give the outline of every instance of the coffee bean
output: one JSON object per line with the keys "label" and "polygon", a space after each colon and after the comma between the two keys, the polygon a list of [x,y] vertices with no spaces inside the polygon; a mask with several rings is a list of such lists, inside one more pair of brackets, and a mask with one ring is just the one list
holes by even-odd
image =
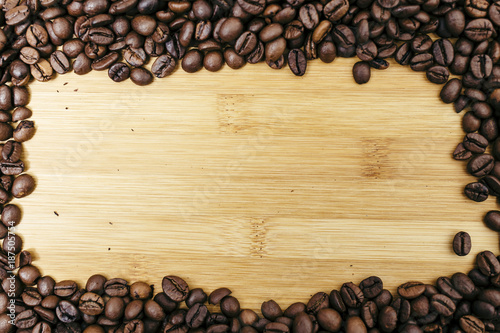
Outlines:
{"label": "coffee bean", "polygon": [[208,314],[208,310],[206,306],[200,303],[195,303],[188,311],[186,314],[186,324],[191,328],[197,328],[203,325],[204,324]]}
{"label": "coffee bean", "polygon": [[33,178],[29,175],[27,174],[23,174],[14,179],[12,186],[11,192],[13,196],[17,198],[21,198],[26,196],[32,193],[35,187],[35,182]]}
{"label": "coffee bean", "polygon": [[203,59],[203,64],[204,68],[208,70],[208,71],[215,72],[221,69],[224,63],[224,58],[220,51],[211,51],[206,53]]}
{"label": "coffee bean", "polygon": [[460,326],[465,333],[484,333],[485,331],[484,323],[479,319],[476,317],[472,315],[467,315],[460,318],[459,323]]}
{"label": "coffee bean", "polygon": [[266,333],[289,333],[290,331],[290,329],[284,324],[276,322],[272,322],[265,325],[263,332]]}
{"label": "coffee bean", "polygon": [[327,294],[323,292],[318,292],[311,297],[307,304],[306,310],[307,313],[311,313],[315,314],[320,310],[324,308],[327,308],[329,304],[329,298]]}
{"label": "coffee bean", "polygon": [[93,61],[91,66],[93,70],[100,71],[105,70],[109,68],[116,62],[117,62],[120,56],[119,53],[115,52],[110,52],[104,56]]}
{"label": "coffee bean", "polygon": [[60,74],[64,74],[70,71],[70,63],[68,59],[65,54],[61,51],[55,51],[55,52],[51,54],[50,61],[50,63],[52,67],[56,72]]}
{"label": "coffee bean", "polygon": [[452,9],[454,10],[451,10],[445,14],[445,24],[447,29],[450,33],[452,36],[457,37],[464,31],[465,27],[466,21],[464,13],[460,10],[456,9]]}
{"label": "coffee bean", "polygon": [[258,41],[257,37],[253,32],[247,31],[246,30],[236,41],[235,46],[235,50],[239,55],[244,56],[249,54],[256,48]]}
{"label": "coffee bean", "polygon": [[493,168],[494,164],[494,159],[492,155],[486,154],[481,154],[483,155],[478,155],[472,158],[469,162],[467,166],[467,171],[472,175],[476,177],[481,177],[486,175],[490,173]]}
{"label": "coffee bean", "polygon": [[10,140],[5,143],[2,149],[2,157],[5,162],[8,162],[13,163],[19,161],[20,158],[22,153],[22,145],[18,142]]}
{"label": "coffee bean", "polygon": [[65,280],[59,282],[55,284],[53,288],[54,292],[55,295],[60,297],[63,298],[67,298],[74,294],[77,290],[77,286],[76,282],[69,280]]}
{"label": "coffee bean", "polygon": [[415,71],[425,71],[432,66],[433,62],[433,56],[429,53],[421,53],[416,55],[411,58],[409,64],[410,64],[410,68]]}
{"label": "coffee bean", "polygon": [[91,70],[91,62],[90,58],[87,57],[85,53],[81,52],[76,58],[73,64],[73,67],[75,74],[79,75],[83,75],[89,73]]}
{"label": "coffee bean", "polygon": [[347,319],[345,327],[346,331],[344,332],[349,333],[367,333],[367,329],[361,318],[358,316],[352,316]]}
{"label": "coffee bean", "polygon": [[500,263],[499,261],[491,251],[484,251],[479,253],[478,253],[476,257],[476,262],[479,269],[484,275],[489,276],[500,274]]}
{"label": "coffee bean", "polygon": [[441,91],[440,95],[441,99],[444,103],[452,103],[457,99],[460,94],[462,90],[462,83],[460,80],[456,79],[452,79],[446,83]]}
{"label": "coffee bean", "polygon": [[31,328],[37,324],[38,318],[37,314],[32,310],[27,310],[18,314],[15,319],[15,326],[21,329],[26,329]]}
{"label": "coffee bean", "polygon": [[171,299],[176,302],[181,302],[186,299],[189,292],[189,288],[187,284],[184,280],[179,277],[175,276],[167,276],[163,278],[162,285],[163,290],[166,295]]}
{"label": "coffee bean", "polygon": [[104,301],[100,296],[96,294],[91,292],[87,292],[80,298],[79,303],[79,310],[84,314],[89,315],[93,315],[93,316],[101,314],[104,310]]}
{"label": "coffee bean", "polygon": [[[122,62],[118,62],[110,66],[108,70],[108,76],[115,82],[120,82],[124,81],[130,77],[130,69],[126,64]],[[154,63],[153,66],[154,68]]]}
{"label": "coffee bean", "polygon": [[454,56],[454,50],[453,46],[449,40],[441,38],[437,40],[433,43],[432,49],[432,53],[434,58],[434,61],[438,64],[442,66],[448,66],[452,63]]}
{"label": "coffee bean", "polygon": [[[293,332],[302,332],[300,333],[313,332],[314,330],[315,326],[311,318],[308,314],[304,312],[300,312],[293,319],[291,328]],[[325,316],[321,316],[322,320],[324,320],[328,321],[329,320]],[[327,325],[326,321],[325,323],[325,327]],[[336,324],[334,323],[333,322],[332,326]],[[322,309],[325,310],[327,309]]]}
{"label": "coffee bean", "polygon": [[299,76],[303,76],[305,73],[307,66],[307,61],[305,56],[302,50],[298,49],[294,49],[289,52],[288,57],[288,64],[290,69],[294,75]]}
{"label": "coffee bean", "polygon": [[379,277],[375,276],[370,276],[372,277],[367,278],[362,281],[361,282],[359,286],[363,293],[366,298],[371,299],[376,297],[382,292],[383,288],[383,283],[381,279]]}
{"label": "coffee bean", "polygon": [[455,253],[459,256],[464,256],[470,253],[471,247],[471,238],[469,234],[467,232],[461,231],[456,234],[453,240],[453,249]]}
{"label": "coffee bean", "polygon": [[[140,301],[132,301],[126,306],[122,298],[114,296],[107,301],[104,306],[104,314],[108,319],[113,320],[119,320],[125,313],[125,320],[132,320],[136,318],[143,309],[143,303]],[[95,306],[96,310],[103,312],[99,302],[99,306]],[[137,304],[140,304],[140,307],[138,307],[138,312],[135,312],[134,311]],[[127,313],[127,308],[129,309]],[[127,306],[130,305],[130,308]],[[134,312],[132,315],[131,312]]]}
{"label": "coffee bean", "polygon": [[153,79],[153,75],[148,70],[141,67],[136,67],[132,69],[130,73],[130,77],[131,81],[137,85],[142,86],[152,83]]}
{"label": "coffee bean", "polygon": [[363,302],[364,300],[364,295],[361,289],[353,283],[349,282],[350,283],[344,283],[340,289],[340,293],[344,302],[348,307],[355,308],[359,308]]}
{"label": "coffee bean", "polygon": [[488,140],[481,135],[476,133],[470,133],[466,135],[464,139],[463,144],[465,148],[473,153],[480,154],[484,153],[485,150],[488,145]]}
{"label": "coffee bean", "polygon": [[485,185],[478,182],[472,182],[474,183],[467,184],[464,191],[465,195],[470,199],[474,201],[479,202],[485,201],[488,197],[489,192],[487,187]]}
{"label": "coffee bean", "polygon": [[323,10],[325,17],[329,20],[333,22],[340,20],[347,12],[349,8],[349,2],[346,0],[332,0],[327,3],[324,6]]}
{"label": "coffee bean", "polygon": [[[245,63],[245,58],[241,56],[232,48],[227,48],[224,50],[223,57],[224,55],[224,60],[229,67],[233,69],[238,69],[244,66],[246,62]],[[284,59],[283,62],[282,66],[284,66]]]}
{"label": "coffee bean", "polygon": [[391,332],[396,328],[398,317],[397,319],[397,314],[394,308],[390,306],[383,307],[380,311],[378,319],[378,325],[380,328],[382,332]]}
{"label": "coffee bean", "polygon": [[481,126],[481,119],[477,118],[473,112],[470,111],[466,113],[462,119],[462,129],[467,133],[471,133],[475,132],[479,130]]}
{"label": "coffee bean", "polygon": [[475,55],[471,60],[470,65],[471,71],[474,76],[479,79],[482,79],[486,78],[490,76],[492,71],[493,63],[491,59],[488,55],[482,54],[480,55]]}
{"label": "coffee bean", "polygon": [[303,23],[304,27],[310,30],[312,30],[318,25],[319,21],[319,15],[314,5],[310,4],[305,4],[300,8],[299,13],[299,18],[302,23]]}
{"label": "coffee bean", "polygon": [[33,121],[25,120],[24,120],[20,122],[19,123],[16,128],[13,132],[13,137],[15,141],[20,142],[24,142],[30,140],[34,135],[36,130]]}
{"label": "coffee bean", "polygon": [[454,312],[456,309],[455,305],[452,300],[448,297],[442,294],[437,294],[432,296],[431,300],[431,304],[435,311],[437,311],[440,315],[447,316],[451,316]]}
{"label": "coffee bean", "polygon": [[397,291],[400,296],[407,299],[413,299],[418,297],[422,294],[423,294],[425,290],[425,285],[421,282],[415,281],[411,281],[403,284],[398,287]]}
{"label": "coffee bean", "polygon": [[464,35],[472,41],[477,42],[481,42],[488,39],[493,35],[495,30],[490,20],[483,18],[479,18],[469,22],[466,26],[464,30]]}
{"label": "coffee bean", "polygon": [[77,307],[69,301],[63,300],[61,301],[60,301],[56,309],[56,314],[60,321],[64,323],[69,323],[74,322],[80,318],[80,314]]}
{"label": "coffee bean", "polygon": [[24,5],[20,5],[20,6],[15,7],[6,11],[5,16],[5,18],[6,24],[12,26],[20,24],[26,21],[27,20],[30,13],[28,6]]}
{"label": "coffee bean", "polygon": [[30,65],[31,75],[37,80],[43,82],[50,80],[53,74],[53,70],[49,62],[46,60],[42,58],[36,64]]}
{"label": "coffee bean", "polygon": [[428,69],[427,70],[426,75],[428,80],[433,83],[438,84],[443,84],[447,82],[450,74],[448,68],[443,66],[433,66]]}
{"label": "coffee bean", "polygon": [[356,83],[358,84],[362,84],[366,83],[370,80],[371,74],[370,65],[366,62],[357,62],[353,67],[353,77]]}

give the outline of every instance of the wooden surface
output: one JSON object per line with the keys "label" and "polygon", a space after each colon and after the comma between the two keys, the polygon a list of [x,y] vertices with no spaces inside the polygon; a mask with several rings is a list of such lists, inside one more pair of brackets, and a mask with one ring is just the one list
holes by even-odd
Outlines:
{"label": "wooden surface", "polygon": [[[305,78],[295,78],[288,70],[274,71],[263,65],[253,65],[237,71],[226,68],[215,75],[204,71],[194,74],[177,73],[141,89],[130,82],[114,84],[103,71],[84,76],[66,75],[47,83],[33,83],[31,104],[38,129],[35,138],[25,145],[29,172],[37,177],[38,186],[34,195],[20,201],[25,215],[19,230],[43,271],[59,280],[72,278],[83,284],[92,273],[103,273],[109,277],[123,277],[130,281],[147,280],[161,290],[161,278],[168,274],[183,276],[192,287],[202,287],[207,291],[228,285],[244,306],[259,310],[261,302],[274,297],[284,307],[295,301],[306,301],[315,291],[329,291],[348,281],[358,282],[369,275],[379,275],[390,290],[406,280],[434,281],[437,277],[471,269],[476,253],[486,248],[498,252],[499,236],[482,225],[484,212],[497,207],[494,198],[478,205],[462,196],[463,186],[474,179],[465,173],[465,163],[454,161],[450,155],[463,136],[460,127],[460,116],[437,98],[440,87],[427,82],[423,73],[414,73],[393,63],[387,71],[372,71],[372,80],[365,86],[356,86],[351,77],[352,60],[338,59],[332,64],[310,63]],[[463,229],[471,233],[473,244],[471,256],[458,257],[451,250],[453,234]]]}

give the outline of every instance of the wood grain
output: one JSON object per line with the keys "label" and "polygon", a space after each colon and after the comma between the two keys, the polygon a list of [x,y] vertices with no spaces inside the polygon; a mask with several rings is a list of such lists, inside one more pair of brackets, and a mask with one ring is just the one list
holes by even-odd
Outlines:
{"label": "wood grain", "polygon": [[[237,72],[227,68],[216,74],[203,71],[190,75],[180,71],[147,87],[136,87],[130,82],[114,84],[103,71],[80,77],[69,74],[47,83],[33,83],[31,104],[38,130],[34,139],[26,144],[25,159],[38,184],[35,194],[21,201],[25,216],[19,230],[43,271],[59,280],[74,279],[83,285],[92,273],[103,273],[109,277],[122,277],[131,281],[146,280],[161,290],[161,278],[169,273],[182,276],[193,286],[210,290],[228,285],[244,306],[259,310],[262,301],[274,298],[284,307],[295,301],[306,301],[313,292],[338,289],[343,281],[358,282],[369,275],[380,275],[389,290],[410,279],[431,282],[440,276],[471,269],[476,253],[487,248],[498,252],[499,237],[481,223],[483,214],[497,206],[494,198],[480,204],[469,201],[462,195],[463,186],[474,179],[465,173],[465,163],[453,161],[450,154],[462,137],[460,116],[437,98],[440,87],[427,82],[423,73],[414,73],[393,63],[387,71],[374,71],[370,83],[359,87],[351,78],[353,60],[339,59],[332,64],[310,63],[306,77],[296,78],[288,70],[274,71],[263,65],[247,66]],[[473,254],[462,258],[453,254],[450,244],[455,232],[466,229],[473,238]]]}

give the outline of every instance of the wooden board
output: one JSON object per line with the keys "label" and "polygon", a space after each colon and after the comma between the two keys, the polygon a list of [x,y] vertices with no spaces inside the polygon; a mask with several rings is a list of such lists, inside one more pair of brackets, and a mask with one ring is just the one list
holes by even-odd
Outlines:
{"label": "wooden board", "polygon": [[[161,278],[169,273],[182,276],[193,286],[210,291],[221,286],[229,286],[245,307],[259,309],[262,301],[274,298],[284,307],[295,301],[306,301],[312,293],[339,288],[343,281],[359,282],[369,275],[380,275],[389,290],[408,280],[434,281],[437,277],[471,269],[476,253],[487,248],[499,252],[499,237],[482,224],[483,214],[497,207],[494,198],[478,205],[462,196],[463,186],[474,179],[465,173],[465,163],[454,161],[450,155],[463,136],[460,127],[461,116],[438,99],[440,87],[427,82],[423,73],[415,73],[394,63],[385,71],[374,71],[369,85],[357,86],[350,75],[354,60],[337,59],[334,64],[310,63],[305,78],[294,77],[288,70],[274,71],[263,65],[249,65],[237,72],[227,68],[216,74],[203,71],[190,75],[179,70],[172,76],[140,89],[130,82],[114,84],[103,71],[81,77],[71,74],[31,86],[33,115],[38,128],[35,138],[25,145],[29,172],[37,177],[37,192],[21,201],[25,216],[19,230],[42,271],[58,279],[75,279],[83,285],[90,274],[102,272],[105,276],[148,281],[161,290]],[[462,258],[452,253],[451,242],[455,232],[466,229],[473,238],[472,254]]]}

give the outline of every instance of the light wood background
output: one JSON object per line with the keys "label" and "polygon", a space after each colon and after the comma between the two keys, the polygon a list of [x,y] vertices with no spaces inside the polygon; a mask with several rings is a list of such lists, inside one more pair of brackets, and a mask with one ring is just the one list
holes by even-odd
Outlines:
{"label": "light wood background", "polygon": [[[370,83],[359,87],[352,81],[351,70],[354,60],[337,59],[333,64],[310,63],[305,78],[294,77],[288,70],[274,71],[263,65],[249,65],[237,72],[227,68],[216,74],[203,71],[192,75],[180,71],[141,89],[130,82],[115,84],[102,71],[79,77],[69,74],[47,83],[33,83],[31,105],[37,126],[36,137],[25,145],[30,173],[37,177],[36,193],[20,201],[25,214],[19,230],[43,272],[59,279],[74,279],[83,285],[92,273],[103,273],[108,277],[123,277],[130,281],[147,280],[161,290],[161,278],[169,273],[184,277],[190,285],[210,291],[223,285],[231,288],[244,307],[259,309],[262,301],[274,298],[284,307],[295,301],[306,301],[315,291],[329,291],[348,281],[360,282],[365,277],[378,274],[391,291],[407,280],[435,281],[437,277],[471,269],[476,253],[487,248],[498,253],[500,238],[481,223],[484,213],[497,207],[494,197],[483,203],[473,203],[462,195],[463,186],[474,179],[465,173],[465,163],[452,160],[451,153],[463,136],[460,127],[461,116],[438,99],[440,87],[427,82],[423,73],[415,73],[394,63],[385,71],[373,71]],[[456,232],[463,230],[470,232],[473,243],[472,255],[460,258],[452,252],[451,241]]]}

